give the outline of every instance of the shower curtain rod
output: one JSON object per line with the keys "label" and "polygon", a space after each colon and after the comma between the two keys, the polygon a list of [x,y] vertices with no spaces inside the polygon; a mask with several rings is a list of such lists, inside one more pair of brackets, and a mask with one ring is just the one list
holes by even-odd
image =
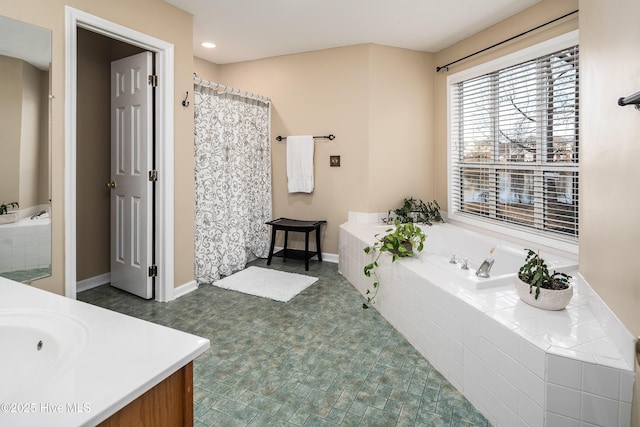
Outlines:
{"label": "shower curtain rod", "polygon": [[449,66],[457,63],[486,51],[503,44],[527,34],[560,20],[571,15],[579,12],[579,10],[575,10],[552,20],[516,35],[497,43],[473,53],[451,62],[445,65],[436,67],[436,72],[438,72],[445,68],[448,71]]}
{"label": "shower curtain rod", "polygon": [[193,77],[194,83],[203,86],[209,87],[217,91],[231,94],[240,96],[246,98],[257,100],[265,103],[269,103],[271,102],[270,98],[261,95],[246,91],[238,89],[215,82],[210,81],[202,78],[198,76],[195,72]]}

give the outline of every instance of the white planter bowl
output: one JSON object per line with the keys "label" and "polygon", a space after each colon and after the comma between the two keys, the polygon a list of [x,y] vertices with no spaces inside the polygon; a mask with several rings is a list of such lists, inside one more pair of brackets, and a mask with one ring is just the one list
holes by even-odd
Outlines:
{"label": "white planter bowl", "polygon": [[535,307],[547,310],[561,310],[566,308],[573,295],[573,286],[569,283],[569,288],[562,290],[555,290],[540,288],[538,299],[535,298],[535,287],[530,293],[530,286],[521,280],[516,276],[514,282],[517,291],[521,300],[530,305]]}

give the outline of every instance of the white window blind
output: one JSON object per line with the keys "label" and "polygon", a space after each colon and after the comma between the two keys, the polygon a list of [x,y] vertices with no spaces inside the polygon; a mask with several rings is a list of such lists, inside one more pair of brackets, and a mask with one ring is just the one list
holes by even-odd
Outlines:
{"label": "white window blind", "polygon": [[538,234],[576,241],[578,237],[579,66],[579,50],[577,45],[538,58],[456,83],[451,86],[450,187],[453,212],[526,230]]}

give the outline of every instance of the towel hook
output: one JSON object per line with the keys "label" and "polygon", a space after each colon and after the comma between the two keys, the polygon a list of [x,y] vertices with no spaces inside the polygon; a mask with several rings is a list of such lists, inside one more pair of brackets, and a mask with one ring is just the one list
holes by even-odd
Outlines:
{"label": "towel hook", "polygon": [[189,93],[187,90],[184,100],[182,102],[182,106],[184,107],[188,107],[190,103],[189,103],[188,99]]}

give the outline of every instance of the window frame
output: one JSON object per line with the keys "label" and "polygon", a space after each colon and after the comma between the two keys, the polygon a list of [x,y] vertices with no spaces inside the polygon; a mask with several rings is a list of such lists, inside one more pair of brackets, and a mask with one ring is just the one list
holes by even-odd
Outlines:
{"label": "window frame", "polygon": [[[449,210],[448,219],[452,222],[458,222],[491,232],[505,235],[522,240],[534,245],[541,245],[578,255],[578,239],[570,236],[554,235],[548,232],[497,220],[490,218],[483,218],[476,215],[453,211],[455,194],[452,190],[453,174],[453,163],[452,134],[457,130],[452,127],[453,116],[452,112],[455,87],[457,83],[507,68],[564,49],[579,45],[579,31],[575,30],[570,32],[518,51],[447,76],[447,194]],[[579,159],[576,173],[579,182]],[[527,165],[522,164],[523,169]]]}

